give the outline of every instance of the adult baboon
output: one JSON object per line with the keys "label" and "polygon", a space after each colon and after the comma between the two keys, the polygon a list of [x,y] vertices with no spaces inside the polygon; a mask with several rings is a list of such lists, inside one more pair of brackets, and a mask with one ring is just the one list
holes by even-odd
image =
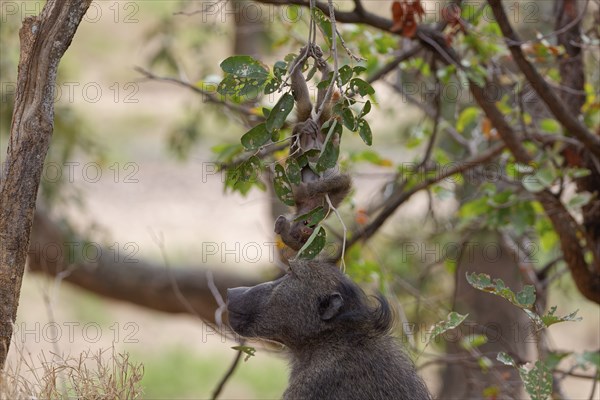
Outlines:
{"label": "adult baboon", "polygon": [[289,385],[282,397],[287,400],[306,399],[318,399],[363,400],[368,399],[413,400],[423,400],[431,398],[425,385],[416,373],[412,364],[402,350],[397,340],[389,334],[392,318],[388,302],[382,297],[378,297],[378,306],[370,306],[363,291],[334,265],[316,261],[291,261],[288,273],[279,279],[252,287],[233,288],[227,290],[229,322],[234,331],[245,337],[269,339],[285,344],[291,353],[291,371]]}

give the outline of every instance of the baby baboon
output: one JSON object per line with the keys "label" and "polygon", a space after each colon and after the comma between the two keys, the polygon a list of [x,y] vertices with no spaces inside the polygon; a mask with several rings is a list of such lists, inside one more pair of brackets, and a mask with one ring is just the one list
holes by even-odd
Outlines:
{"label": "baby baboon", "polygon": [[292,355],[289,385],[282,397],[286,400],[334,399],[347,400],[383,399],[396,400],[426,400],[431,398],[425,385],[416,373],[411,362],[403,352],[398,342],[389,333],[392,319],[389,305],[383,297],[378,298],[378,306],[369,305],[365,293],[335,266],[324,262],[299,260],[290,262],[290,268],[287,274],[279,279],[252,287],[233,288],[227,290],[229,322],[235,332],[245,337],[269,339],[285,344]]}
{"label": "baby baboon", "polygon": [[[304,182],[294,186],[293,191],[297,211],[296,218],[308,213],[317,207],[322,206],[327,211],[330,205],[326,202],[325,195],[328,195],[331,203],[335,208],[339,205],[347,195],[350,190],[352,185],[351,178],[346,174],[337,174],[322,179],[309,182]],[[279,234],[285,244],[294,250],[298,251],[306,243],[313,231],[314,227],[309,224],[308,220],[302,218],[291,220],[284,216],[279,216],[275,223],[275,233]]]}
{"label": "baby baboon", "polygon": [[[352,184],[350,177],[334,169],[327,170],[321,175],[316,174],[308,164],[317,162],[318,157],[312,156],[308,158],[308,163],[301,168],[301,183],[292,187],[293,195],[296,205],[296,214],[291,218],[282,215],[276,220],[275,232],[280,235],[284,243],[297,252],[306,242],[312,233],[314,228],[307,219],[297,218],[320,206],[327,212],[330,207],[324,196],[328,195],[332,206],[337,208],[350,191]],[[293,140],[290,149],[290,156],[297,157],[302,156],[311,151],[320,151],[324,145],[327,136],[321,129],[322,125],[331,118],[331,99],[323,106],[325,100],[327,87],[319,87],[315,109],[324,108],[318,122],[312,119],[313,108],[308,87],[302,71],[306,61],[309,56],[314,59],[316,68],[320,70],[322,82],[328,78],[330,71],[327,63],[323,58],[322,50],[317,45],[310,45],[303,48],[290,67],[292,90],[297,108],[297,121],[292,134]],[[339,146],[339,136],[335,133],[332,139],[334,146]]]}

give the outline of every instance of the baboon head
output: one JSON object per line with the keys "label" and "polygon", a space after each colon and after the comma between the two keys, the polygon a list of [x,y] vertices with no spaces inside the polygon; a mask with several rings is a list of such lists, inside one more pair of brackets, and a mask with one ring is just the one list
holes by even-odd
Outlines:
{"label": "baboon head", "polygon": [[263,283],[253,287],[240,287],[227,290],[229,322],[234,331],[242,336],[274,340],[284,344],[292,349],[308,345],[315,340],[322,344],[330,337],[337,342],[341,335],[378,335],[388,331],[391,323],[391,313],[387,302],[383,298],[379,298],[379,306],[370,306],[363,291],[334,265],[316,261],[292,261],[286,275],[274,281]]}

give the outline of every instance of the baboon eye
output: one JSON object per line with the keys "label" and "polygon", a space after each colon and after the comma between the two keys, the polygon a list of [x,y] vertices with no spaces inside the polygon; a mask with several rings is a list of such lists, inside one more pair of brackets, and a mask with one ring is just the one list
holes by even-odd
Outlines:
{"label": "baboon eye", "polygon": [[303,223],[304,225],[308,225],[308,220],[304,220]]}

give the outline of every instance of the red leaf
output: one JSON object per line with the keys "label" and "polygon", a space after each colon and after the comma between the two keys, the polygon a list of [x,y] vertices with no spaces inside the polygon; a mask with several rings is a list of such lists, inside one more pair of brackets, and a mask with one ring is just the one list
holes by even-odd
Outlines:
{"label": "red leaf", "polygon": [[425,12],[420,2],[420,0],[415,0],[414,2],[410,3],[406,3],[407,14],[410,14],[415,15],[419,17],[419,20],[422,20],[422,18],[425,14]]}
{"label": "red leaf", "polygon": [[409,17],[407,17],[404,24],[404,28],[401,34],[405,37],[410,38],[414,37],[415,34],[417,29],[417,24],[413,16]]}
{"label": "red leaf", "polygon": [[394,1],[392,4],[392,19],[394,23],[390,30],[392,32],[397,32],[401,30],[402,30],[403,24],[403,20],[404,12],[402,4],[398,1]]}
{"label": "red leaf", "polygon": [[401,32],[402,36],[412,38],[415,34],[418,26],[417,19],[421,21],[425,13],[425,11],[422,6],[420,0],[397,0],[392,3],[392,13],[393,25],[390,29],[391,32]]}

